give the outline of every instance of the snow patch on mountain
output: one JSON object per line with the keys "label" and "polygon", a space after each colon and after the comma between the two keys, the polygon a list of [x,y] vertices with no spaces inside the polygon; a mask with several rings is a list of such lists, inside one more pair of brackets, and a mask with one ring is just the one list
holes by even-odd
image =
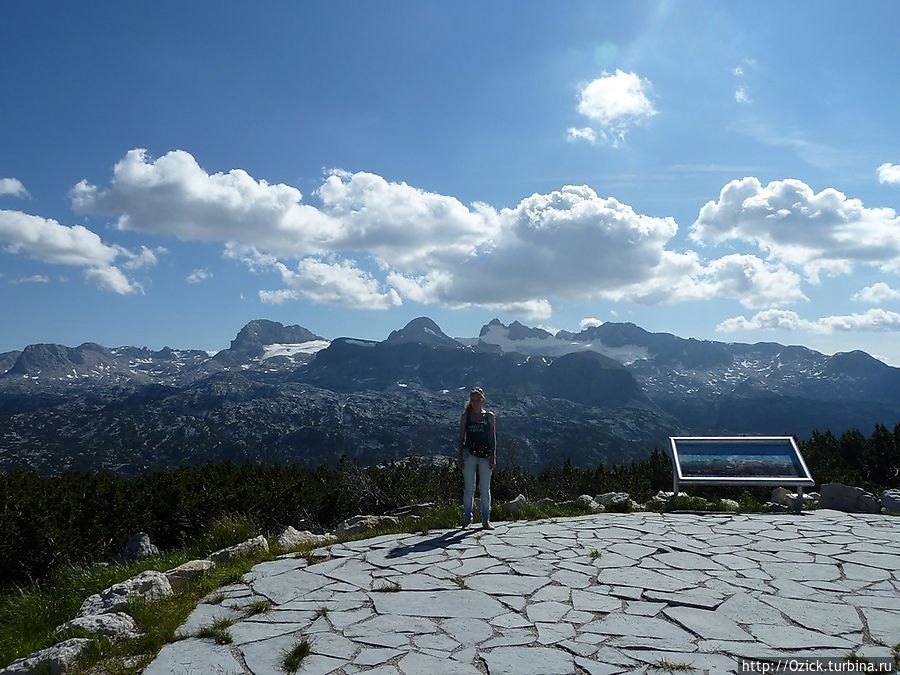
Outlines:
{"label": "snow patch on mountain", "polygon": [[[550,336],[509,339],[509,329],[501,324],[488,324],[479,338],[481,342],[497,345],[505,352],[515,352],[556,357],[575,352],[595,351],[628,366],[639,360],[649,359],[647,347],[635,345],[625,345],[618,347],[611,347],[598,340],[587,342],[573,341]],[[471,339],[465,342],[472,344]]]}
{"label": "snow patch on mountain", "polygon": [[291,358],[297,354],[313,354],[329,346],[330,342],[326,340],[313,340],[297,344],[287,344],[275,343],[264,346],[264,352],[260,359],[262,361],[275,357],[286,357]]}

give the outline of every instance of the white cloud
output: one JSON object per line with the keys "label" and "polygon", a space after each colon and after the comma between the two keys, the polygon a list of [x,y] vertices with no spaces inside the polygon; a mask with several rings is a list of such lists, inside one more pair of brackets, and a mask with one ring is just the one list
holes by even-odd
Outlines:
{"label": "white cloud", "polygon": [[382,291],[377,280],[348,260],[341,261],[337,263],[327,263],[311,258],[304,258],[299,263],[295,272],[282,263],[275,263],[275,267],[280,273],[287,288],[273,291],[259,291],[259,297],[264,302],[278,304],[290,299],[304,298],[315,302],[341,305],[361,309],[383,309],[402,304],[399,296],[394,289]]}
{"label": "white cloud", "polygon": [[130,293],[140,289],[139,285],[131,283],[119,269],[112,265],[116,258],[124,255],[133,259],[140,258],[141,254],[133,254],[123,247],[104,244],[97,234],[80,225],[66,226],[56,221],[16,211],[0,210],[0,242],[5,243],[7,252],[16,254],[21,253],[47,263],[86,267],[85,277],[103,289],[119,293]]}
{"label": "white cloud", "polygon": [[209,174],[200,167],[192,155],[183,151],[173,151],[153,161],[149,160],[144,149],[130,150],[115,166],[109,188],[101,189],[82,180],[70,192],[75,212],[117,216],[117,226],[121,229],[173,235],[183,240],[212,241],[232,241],[257,246],[286,255],[301,255],[322,251],[325,244],[337,235],[338,224],[314,207],[299,203],[302,195],[296,188],[283,184],[270,184],[264,180],[257,181],[243,170],[233,169],[227,173]]}
{"label": "white cloud", "polygon": [[422,190],[403,183],[389,182],[380,176],[364,172],[352,174],[334,170],[316,192],[322,202],[322,209],[332,221],[341,224],[328,245],[332,250],[369,252],[390,267],[410,271],[437,264],[445,264],[476,253],[477,249],[497,234],[499,225],[495,210],[486,204],[476,203],[469,207],[453,197]]}
{"label": "white cloud", "polygon": [[137,292],[144,293],[141,284],[128,279],[120,269],[114,266],[109,265],[107,266],[93,267],[86,269],[84,273],[86,278],[94,283],[102,289],[119,294],[129,294]]}
{"label": "white cloud", "polygon": [[719,332],[730,332],[760,330],[793,330],[804,329],[811,330],[815,329],[815,323],[803,319],[795,312],[787,310],[771,309],[759,312],[749,319],[744,316],[732,317],[718,324],[715,330]]}
{"label": "white cloud", "polygon": [[120,254],[128,259],[122,266],[127,269],[132,270],[139,269],[145,267],[153,267],[158,263],[157,254],[163,254],[169,252],[164,247],[158,246],[154,250],[142,245],[139,253],[133,253],[122,247],[116,247]]}
{"label": "white cloud", "polygon": [[0,178],[0,196],[7,195],[23,198],[30,198],[30,194],[21,182],[15,178],[7,177],[9,178]]}
{"label": "white cloud", "polygon": [[883,184],[900,184],[900,165],[888,163],[884,163],[878,167],[877,172],[879,182]]}
{"label": "white cloud", "polygon": [[858,302],[862,302],[872,304],[879,304],[886,301],[900,300],[900,290],[894,289],[884,282],[878,282],[865,288],[851,296],[851,300]]}
{"label": "white cloud", "polygon": [[208,279],[212,278],[212,273],[210,273],[208,269],[194,269],[186,278],[186,282],[193,284],[199,283]]}
{"label": "white cloud", "polygon": [[760,312],[749,319],[743,316],[734,317],[721,322],[715,329],[720,332],[729,332],[763,330],[777,330],[800,331],[828,334],[838,331],[843,332],[860,331],[875,332],[900,331],[900,314],[882,309],[872,309],[860,314],[828,316],[814,320],[803,319],[796,312],[772,309]]}
{"label": "white cloud", "polygon": [[17,211],[0,210],[0,241],[7,243],[7,250],[12,253],[24,253],[34,258],[50,263],[87,266],[111,263],[119,253],[114,247],[104,244],[97,234],[80,225],[66,226],[55,221]]}
{"label": "white cloud", "polygon": [[[549,301],[545,299],[537,299],[514,302],[496,303],[477,303],[486,309],[510,314],[520,316],[526,319],[535,321],[547,319],[552,316],[552,307]],[[468,306],[476,303],[468,303],[464,306]]]}
{"label": "white cloud", "polygon": [[[773,307],[804,300],[799,277],[780,260],[765,261],[751,255],[731,255],[705,262],[693,251],[678,252],[667,248],[678,229],[674,219],[643,215],[613,198],[602,198],[588,186],[566,186],[546,194],[533,194],[512,207],[499,209],[483,203],[464,204],[454,197],[428,191],[365,172],[331,171],[315,194],[321,206],[300,205],[300,192],[288,185],[270,185],[239,170],[209,175],[186,152],[176,151],[150,162],[142,150],[133,150],[117,164],[110,185],[103,190],[82,182],[72,192],[76,209],[117,215],[119,226],[168,233],[181,238],[222,241],[226,257],[242,260],[254,270],[278,270],[286,288],[261,291],[260,298],[271,303],[299,297],[351,306],[390,307],[403,299],[458,308],[475,305],[544,320],[552,315],[551,298],[628,300],[650,304],[717,297],[736,299],[751,308]],[[370,273],[361,271],[351,259],[370,258],[384,275],[384,287]],[[838,263],[832,262],[821,270],[833,274]],[[289,261],[301,261],[295,271]]]}
{"label": "white cloud", "polygon": [[575,142],[579,140],[584,140],[592,144],[597,143],[597,134],[592,127],[587,127],[579,128],[571,127],[567,129],[567,142]]}
{"label": "white cloud", "polygon": [[464,205],[455,198],[388,181],[374,174],[333,171],[316,192],[322,203],[320,208],[300,203],[302,193],[292,186],[258,181],[239,168],[225,173],[208,174],[187,151],[173,151],[155,160],[150,160],[143,149],[129,151],[115,167],[110,187],[101,189],[82,180],[72,190],[73,208],[79,212],[117,216],[118,228],[173,235],[183,240],[214,241],[226,243],[226,255],[247,260],[255,258],[258,265],[272,264],[263,258],[299,258],[314,254],[357,251],[374,255],[386,265],[412,270],[432,260],[471,254],[496,231],[496,213],[485,204]]}
{"label": "white cloud", "polygon": [[715,297],[736,299],[746,306],[752,308],[773,307],[808,300],[800,288],[801,279],[797,274],[782,265],[772,265],[752,255],[740,254],[732,254],[712,261],[701,269],[696,276],[702,297],[711,298]]}
{"label": "white cloud", "polygon": [[742,67],[738,66],[732,69],[732,74],[737,77],[743,76],[744,75],[744,71]]}
{"label": "white cloud", "polygon": [[644,216],[614,199],[602,199],[588,186],[565,186],[559,191],[527,197],[514,207],[499,212],[500,227],[495,238],[473,255],[447,261],[420,275],[390,275],[389,280],[402,294],[420,302],[440,302],[448,304],[473,303],[482,304],[545,300],[551,294],[588,298],[601,295],[604,290],[638,282],[659,264],[664,246],[678,229],[673,219]]}
{"label": "white cloud", "polygon": [[788,264],[802,266],[808,279],[817,284],[821,271],[831,274],[849,273],[857,262],[884,266],[900,262],[900,219],[891,208],[866,208],[860,200],[848,198],[836,189],[828,188],[817,193],[800,180],[792,179],[771,182],[764,187],[756,177],[733,180],[722,188],[718,201],[709,201],[701,210],[690,231],[690,239],[701,244],[718,244],[729,241],[741,241],[754,244],[772,258]]}
{"label": "white cloud", "polygon": [[785,305],[808,299],[800,288],[801,278],[783,265],[774,265],[751,255],[733,254],[703,264],[695,252],[678,253],[663,250],[660,264],[644,279],[635,284],[603,292],[602,296],[612,300],[654,304],[713,299],[734,299],[750,309]]}
{"label": "white cloud", "polygon": [[583,330],[590,327],[596,327],[601,325],[605,322],[597,318],[591,317],[587,317],[580,320],[579,325],[579,329]]}
{"label": "white cloud", "polygon": [[[647,94],[651,86],[650,80],[643,79],[633,72],[625,72],[618,69],[612,74],[604,72],[602,76],[586,84],[580,91],[577,111],[597,125],[594,138],[598,136],[615,144],[621,142],[630,128],[634,125],[648,120],[657,113]],[[584,129],[578,130],[573,128],[568,131],[571,141],[572,131],[581,132],[579,137],[590,140]]]}
{"label": "white cloud", "polygon": [[740,85],[735,91],[734,97],[736,102],[741,103],[748,103],[752,102],[749,96],[748,91],[746,86]]}
{"label": "white cloud", "polygon": [[10,283],[15,284],[40,283],[44,284],[49,283],[49,277],[45,275],[36,274],[26,277],[22,277],[14,280],[10,280]]}

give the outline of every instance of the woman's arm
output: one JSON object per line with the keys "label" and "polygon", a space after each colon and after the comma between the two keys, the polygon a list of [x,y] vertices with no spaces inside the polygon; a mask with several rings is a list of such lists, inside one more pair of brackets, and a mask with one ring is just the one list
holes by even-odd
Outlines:
{"label": "woman's arm", "polygon": [[489,421],[491,442],[491,448],[490,463],[491,469],[495,468],[496,464],[497,441],[496,436],[496,416],[490,412],[488,417]]}
{"label": "woman's arm", "polygon": [[458,446],[458,462],[461,468],[464,460],[464,445],[466,432],[465,423],[465,413],[460,418],[459,423]]}

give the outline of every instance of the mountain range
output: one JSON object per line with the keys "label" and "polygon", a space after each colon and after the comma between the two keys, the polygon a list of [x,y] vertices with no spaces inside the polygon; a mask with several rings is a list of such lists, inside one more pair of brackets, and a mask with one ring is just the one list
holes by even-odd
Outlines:
{"label": "mountain range", "polygon": [[216,352],[123,346],[35,344],[0,355],[0,468],[26,467],[53,474],[69,469],[107,469],[129,475],[182,463],[224,459],[272,462],[333,462],[344,456],[370,463],[416,455],[435,457],[453,455],[457,419],[469,387],[485,387],[488,407],[497,413],[501,460],[535,468],[568,460],[580,466],[626,462],[643,457],[654,447],[666,447],[668,435],[794,434],[802,438],[815,429],[869,428],[876,423],[895,424],[900,416],[900,371],[860,351],[828,356],[806,348],[769,343],[743,344],[681,338],[667,333],[650,333],[631,323],[606,323],[576,332],[556,332],[493,319],[474,337],[449,337],[432,319],[420,316],[379,342],[345,337],[328,340],[303,327],[259,319],[244,326],[227,349]]}

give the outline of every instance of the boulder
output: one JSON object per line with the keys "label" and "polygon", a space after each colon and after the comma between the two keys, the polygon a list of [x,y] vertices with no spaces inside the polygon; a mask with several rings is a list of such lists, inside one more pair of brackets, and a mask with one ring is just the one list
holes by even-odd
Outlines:
{"label": "boulder", "polygon": [[790,491],[783,487],[777,487],[772,490],[770,497],[771,502],[790,507],[793,506],[797,496],[796,493]]}
{"label": "boulder", "polygon": [[558,503],[553,500],[553,499],[548,497],[544,497],[532,503],[536,506],[544,508],[558,506]]}
{"label": "boulder", "polygon": [[129,563],[148,557],[159,555],[159,549],[151,541],[149,535],[143,532],[138,532],[131,537],[123,550],[118,557],[118,562]]}
{"label": "boulder", "polygon": [[128,599],[132,597],[140,597],[150,601],[173,595],[173,590],[165,574],[160,571],[146,571],[118,584],[111,586],[100,593],[89,596],[82,605],[77,616],[82,617],[117,612],[125,609]]}
{"label": "boulder", "polygon": [[522,511],[527,504],[527,501],[524,495],[519,494],[515,499],[505,503],[503,507],[509,514],[515,515]]}
{"label": "boulder", "polygon": [[215,563],[211,560],[192,560],[165,572],[165,574],[174,592],[179,592],[192,581],[200,579],[208,573],[211,569],[215,567]]}
{"label": "boulder", "polygon": [[269,548],[267,540],[262,534],[257,537],[238,544],[215,552],[211,554],[208,559],[216,563],[222,562],[253,553],[260,552],[268,552]]}
{"label": "boulder", "polygon": [[858,487],[847,486],[839,483],[829,483],[821,486],[821,495],[819,501],[819,507],[823,509],[830,509],[852,513],[881,513],[882,505],[874,495]]}
{"label": "boulder", "polygon": [[141,634],[133,618],[127,614],[119,612],[85,616],[76,618],[61,625],[54,631],[54,635],[58,637],[71,629],[83,630],[95,635],[108,637],[113,639],[130,638]]}
{"label": "boulder", "polygon": [[292,526],[288,526],[277,533],[277,540],[279,545],[285,548],[296,548],[308,546],[317,547],[328,545],[336,541],[338,538],[331,534],[315,534],[307,530],[299,531]]}
{"label": "boulder", "polygon": [[594,511],[599,511],[602,507],[592,496],[585,494],[579,496],[576,500],[589,508]]}
{"label": "boulder", "polygon": [[621,492],[608,492],[595,496],[594,500],[605,507],[618,506],[631,501],[629,493]]}
{"label": "boulder", "polygon": [[30,675],[34,673],[40,673],[50,675],[61,675],[68,672],[75,664],[82,652],[92,644],[93,640],[86,638],[72,638],[15,661],[0,671],[0,675]]}
{"label": "boulder", "polygon": [[[651,498],[651,502],[660,503],[666,503],[670,501],[675,495],[674,491],[669,491],[659,490],[655,496]],[[679,490],[677,497],[689,497],[688,493]],[[615,494],[614,492],[609,494]]]}
{"label": "boulder", "polygon": [[339,537],[364,532],[381,527],[390,526],[394,527],[399,526],[399,518],[395,516],[358,515],[345,520],[338,525],[335,530],[335,534]]}
{"label": "boulder", "polygon": [[740,509],[740,505],[737,501],[730,499],[721,499],[720,502],[726,509],[731,510],[735,510],[735,511]]}
{"label": "boulder", "polygon": [[896,489],[882,491],[881,502],[886,512],[891,513],[900,513],[900,490]]}

